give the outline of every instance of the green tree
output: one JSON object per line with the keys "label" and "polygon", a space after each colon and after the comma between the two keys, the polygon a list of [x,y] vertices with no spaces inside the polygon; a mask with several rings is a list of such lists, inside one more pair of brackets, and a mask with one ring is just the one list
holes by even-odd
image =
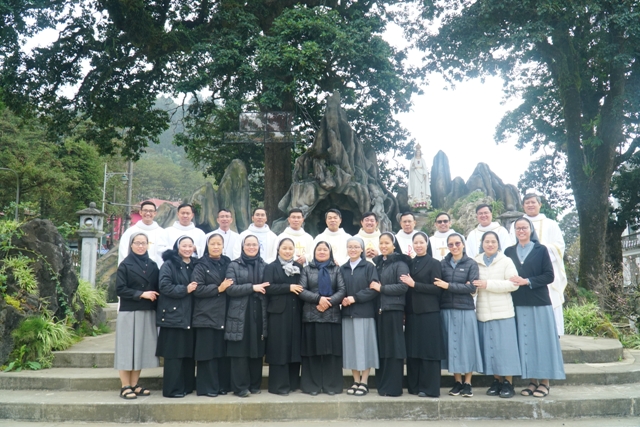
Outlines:
{"label": "green tree", "polygon": [[505,141],[514,134],[519,148],[529,146],[534,152],[541,148],[565,154],[569,176],[579,218],[581,236],[590,236],[580,240],[580,285],[587,288],[603,279],[605,256],[605,239],[609,205],[608,200],[611,178],[618,166],[630,159],[640,144],[638,133],[638,78],[640,35],[640,12],[636,1],[583,0],[579,1],[557,0],[543,2],[527,0],[481,0],[473,1],[444,2],[435,13],[443,24],[435,36],[419,32],[425,29],[413,25],[407,29],[415,37],[417,46],[425,52],[425,70],[441,72],[452,81],[488,75],[499,75],[504,78],[506,95],[521,95],[523,103],[504,117],[496,133],[496,140]]}
{"label": "green tree", "polygon": [[[103,153],[119,153],[134,158],[168,126],[168,113],[154,108],[158,94],[169,94],[182,101],[189,114],[185,117],[186,135],[180,139],[192,160],[205,164],[218,179],[229,161],[234,157],[249,158],[249,168],[260,168],[262,152],[264,157],[265,206],[274,220],[278,202],[290,186],[292,151],[288,144],[257,146],[222,145],[224,132],[238,130],[238,115],[243,111],[295,111],[297,128],[311,127],[319,122],[324,99],[335,90],[340,90],[350,118],[363,141],[378,152],[406,151],[407,133],[392,116],[411,107],[411,95],[419,91],[414,82],[415,74],[405,63],[405,53],[391,47],[380,37],[390,19],[385,9],[396,0],[339,1],[239,0],[169,0],[161,2],[149,0],[65,0],[65,8],[52,10],[60,36],[51,46],[9,55],[0,70],[7,91],[3,96],[8,106],[45,113],[52,136],[64,134],[80,120],[88,121],[84,138],[96,143]],[[78,88],[71,96],[64,96],[59,89],[64,86]]]}

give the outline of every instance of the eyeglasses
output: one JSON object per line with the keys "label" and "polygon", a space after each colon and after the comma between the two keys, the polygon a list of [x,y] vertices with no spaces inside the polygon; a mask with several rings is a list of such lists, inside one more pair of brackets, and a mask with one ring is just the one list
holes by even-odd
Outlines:
{"label": "eyeglasses", "polygon": [[529,231],[530,229],[530,227],[516,227],[515,230],[518,231]]}
{"label": "eyeglasses", "polygon": [[357,250],[362,249],[361,246],[347,246],[347,249],[350,250]]}
{"label": "eyeglasses", "polygon": [[152,213],[156,212],[155,210],[145,209],[141,210],[142,213]]}
{"label": "eyeglasses", "polygon": [[436,223],[439,224],[445,224],[449,222],[449,220],[437,220]]}
{"label": "eyeglasses", "polygon": [[447,245],[449,248],[453,248],[454,246],[456,247],[460,247],[462,244],[462,242],[458,242],[460,241],[457,242],[449,243]]}
{"label": "eyeglasses", "polygon": [[144,247],[148,245],[148,243],[146,242],[132,242],[132,244],[133,246]]}

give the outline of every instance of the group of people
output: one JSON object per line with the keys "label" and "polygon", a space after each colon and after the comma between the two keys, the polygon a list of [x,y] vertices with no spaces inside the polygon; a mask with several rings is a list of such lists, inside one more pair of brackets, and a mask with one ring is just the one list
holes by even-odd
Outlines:
{"label": "group of people", "polygon": [[158,357],[164,357],[163,397],[182,397],[190,393],[212,397],[231,392],[243,398],[261,391],[263,358],[269,366],[268,391],[282,396],[299,389],[305,393],[334,395],[343,391],[342,369],[352,370],[354,384],[346,390],[347,395],[363,396],[369,393],[369,373],[374,368],[377,393],[385,397],[402,395],[405,359],[408,392],[422,397],[439,397],[441,369],[448,369],[456,380],[449,394],[471,397],[473,371],[496,377],[487,394],[508,398],[515,394],[512,377],[519,375],[532,381],[520,394],[544,398],[550,391],[549,380],[565,378],[557,324],[549,289],[556,279],[554,260],[540,242],[531,216],[544,221],[533,209],[516,221],[511,234],[491,220],[491,206],[481,205],[476,210],[480,223],[467,240],[450,228],[451,220],[447,213],[437,214],[435,236],[414,230],[416,220],[410,212],[400,216],[401,229],[397,234],[379,231],[376,213],[364,213],[360,231],[352,237],[340,228],[342,217],[336,208],[325,213],[327,229],[314,239],[303,230],[304,213],[296,208],[289,212],[287,229],[278,236],[269,229],[265,210],[255,209],[250,227],[239,235],[231,230],[231,213],[223,208],[218,215],[219,229],[206,235],[192,224],[193,208],[186,203],[178,208],[178,222],[164,231],[153,221],[155,206],[150,202],[141,203],[142,220],[124,234],[116,285],[120,303],[117,323],[115,368],[119,370],[122,385],[120,396],[128,400],[151,393],[139,385],[140,370],[158,366]]}

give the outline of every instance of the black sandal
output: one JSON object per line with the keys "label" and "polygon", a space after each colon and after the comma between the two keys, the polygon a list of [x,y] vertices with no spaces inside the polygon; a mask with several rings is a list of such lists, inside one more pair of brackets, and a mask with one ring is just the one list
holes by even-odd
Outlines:
{"label": "black sandal", "polygon": [[[550,391],[550,385],[548,386],[542,383],[540,383],[536,390],[532,393],[534,397],[541,398],[548,396],[548,395]],[[539,388],[543,386],[546,390],[546,391]]]}
{"label": "black sandal", "polygon": [[131,386],[124,386],[126,387],[122,387],[120,393],[120,397],[126,400],[132,400],[137,398],[137,396]]}
{"label": "black sandal", "polygon": [[[144,388],[137,384],[134,386],[132,386],[133,391],[136,395],[137,396],[147,396],[151,395],[150,390]],[[140,389],[139,391],[135,391],[138,389]]]}
{"label": "black sandal", "polygon": [[367,393],[368,395],[369,390],[368,386],[364,383],[360,383],[359,387],[358,388],[355,392],[355,395],[358,396],[365,396]]}
{"label": "black sandal", "polygon": [[348,389],[346,393],[349,395],[354,395],[356,391],[357,391],[360,384],[361,383],[354,382],[354,384]]}
{"label": "black sandal", "polygon": [[[531,381],[527,387],[527,388],[524,389],[519,393],[523,396],[533,396],[533,394],[537,389],[539,386],[540,385],[532,382]],[[530,389],[529,387],[534,385],[534,389]]]}

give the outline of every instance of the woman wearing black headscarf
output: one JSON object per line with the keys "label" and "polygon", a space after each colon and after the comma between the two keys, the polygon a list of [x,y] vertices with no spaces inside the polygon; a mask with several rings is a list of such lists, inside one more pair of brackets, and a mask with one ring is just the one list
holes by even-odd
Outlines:
{"label": "woman wearing black headscarf", "polygon": [[154,352],[157,344],[156,317],[156,299],[158,295],[158,277],[159,271],[156,263],[150,259],[147,252],[148,244],[148,238],[146,234],[140,232],[132,235],[129,244],[129,254],[117,268],[116,291],[120,301],[116,326],[115,362],[114,367],[118,369],[122,387],[119,395],[125,399],[134,399],[139,395],[146,396],[151,393],[137,384],[142,368],[153,368],[159,366],[159,361]]}
{"label": "woman wearing black headscarf", "polygon": [[372,259],[378,271],[379,282],[374,282],[369,286],[380,293],[379,306],[377,317],[377,333],[380,361],[375,376],[378,393],[382,396],[398,396],[402,395],[403,364],[406,357],[406,350],[403,329],[403,320],[405,304],[405,298],[408,287],[399,277],[409,274],[410,257],[402,253],[394,234],[387,232],[380,234],[379,243],[379,250],[381,254]]}
{"label": "woman wearing black headscarf", "polygon": [[292,239],[284,238],[278,243],[277,259],[265,267],[264,280],[270,284],[266,291],[268,302],[268,337],[266,351],[266,361],[269,365],[269,374],[268,389],[271,394],[287,395],[300,387],[301,342],[302,304],[298,296],[302,290],[300,283],[300,274],[302,266],[294,261],[295,245]]}
{"label": "woman wearing black headscarf", "polygon": [[302,271],[300,281],[303,290],[300,294],[300,298],[304,301],[303,314],[302,346],[301,350],[302,362],[301,387],[302,391],[315,396],[322,391],[330,395],[342,392],[343,381],[342,372],[342,337],[340,303],[346,294],[343,278],[339,268],[333,261],[334,257],[330,246],[327,242],[319,241],[314,250],[314,258]]}
{"label": "woman wearing black headscarf", "polygon": [[505,250],[505,255],[514,262],[518,275],[508,279],[520,288],[511,294],[515,312],[522,377],[531,379],[529,386],[521,391],[523,396],[546,397],[550,390],[549,379],[565,379],[562,353],[558,337],[552,305],[547,285],[554,281],[553,266],[546,247],[540,243],[533,225],[529,219],[521,217],[514,224],[517,243]]}
{"label": "woman wearing black headscarf", "polygon": [[441,268],[441,263],[433,258],[428,253],[428,236],[422,232],[417,232],[412,239],[412,247],[417,256],[412,259],[410,267],[410,275],[404,275],[400,277],[401,282],[408,285],[409,289],[406,295],[405,322],[405,333],[407,353],[407,371],[408,393],[423,397],[440,397],[441,360],[446,358],[446,346],[443,339],[440,315],[440,300],[443,290],[434,285],[435,279],[442,277]]}
{"label": "woman wearing black headscarf", "polygon": [[267,307],[265,293],[269,283],[263,280],[264,269],[266,265],[260,256],[260,244],[258,238],[253,235],[247,235],[241,242],[241,256],[229,264],[226,275],[233,283],[227,290],[229,298],[229,306],[227,314],[225,338],[227,342],[227,355],[231,360],[231,388],[238,397],[248,397],[251,393],[255,394],[260,393],[260,387],[262,379],[262,359],[265,353],[265,339],[267,335]]}
{"label": "woman wearing black headscarf", "polygon": [[194,358],[198,364],[196,383],[197,394],[212,397],[216,397],[222,390],[220,380],[222,365],[222,359],[226,357],[226,347],[224,337],[224,329],[226,314],[226,289],[232,284],[231,280],[225,278],[226,270],[231,260],[222,254],[224,247],[224,237],[218,233],[214,233],[208,236],[203,256],[195,267],[192,278],[198,285],[193,294],[194,302],[192,321],[195,337],[195,343]]}
{"label": "woman wearing black headscarf", "polygon": [[158,307],[156,320],[160,330],[157,347],[156,355],[164,358],[163,385],[163,396],[168,397],[181,398],[193,391],[195,384],[195,362],[193,358],[194,342],[193,328],[191,330],[192,300],[192,293],[196,290],[197,284],[191,277],[197,259],[193,257],[195,246],[193,240],[187,236],[182,236],[176,240],[172,250],[165,251],[162,255],[164,262],[160,270]]}

